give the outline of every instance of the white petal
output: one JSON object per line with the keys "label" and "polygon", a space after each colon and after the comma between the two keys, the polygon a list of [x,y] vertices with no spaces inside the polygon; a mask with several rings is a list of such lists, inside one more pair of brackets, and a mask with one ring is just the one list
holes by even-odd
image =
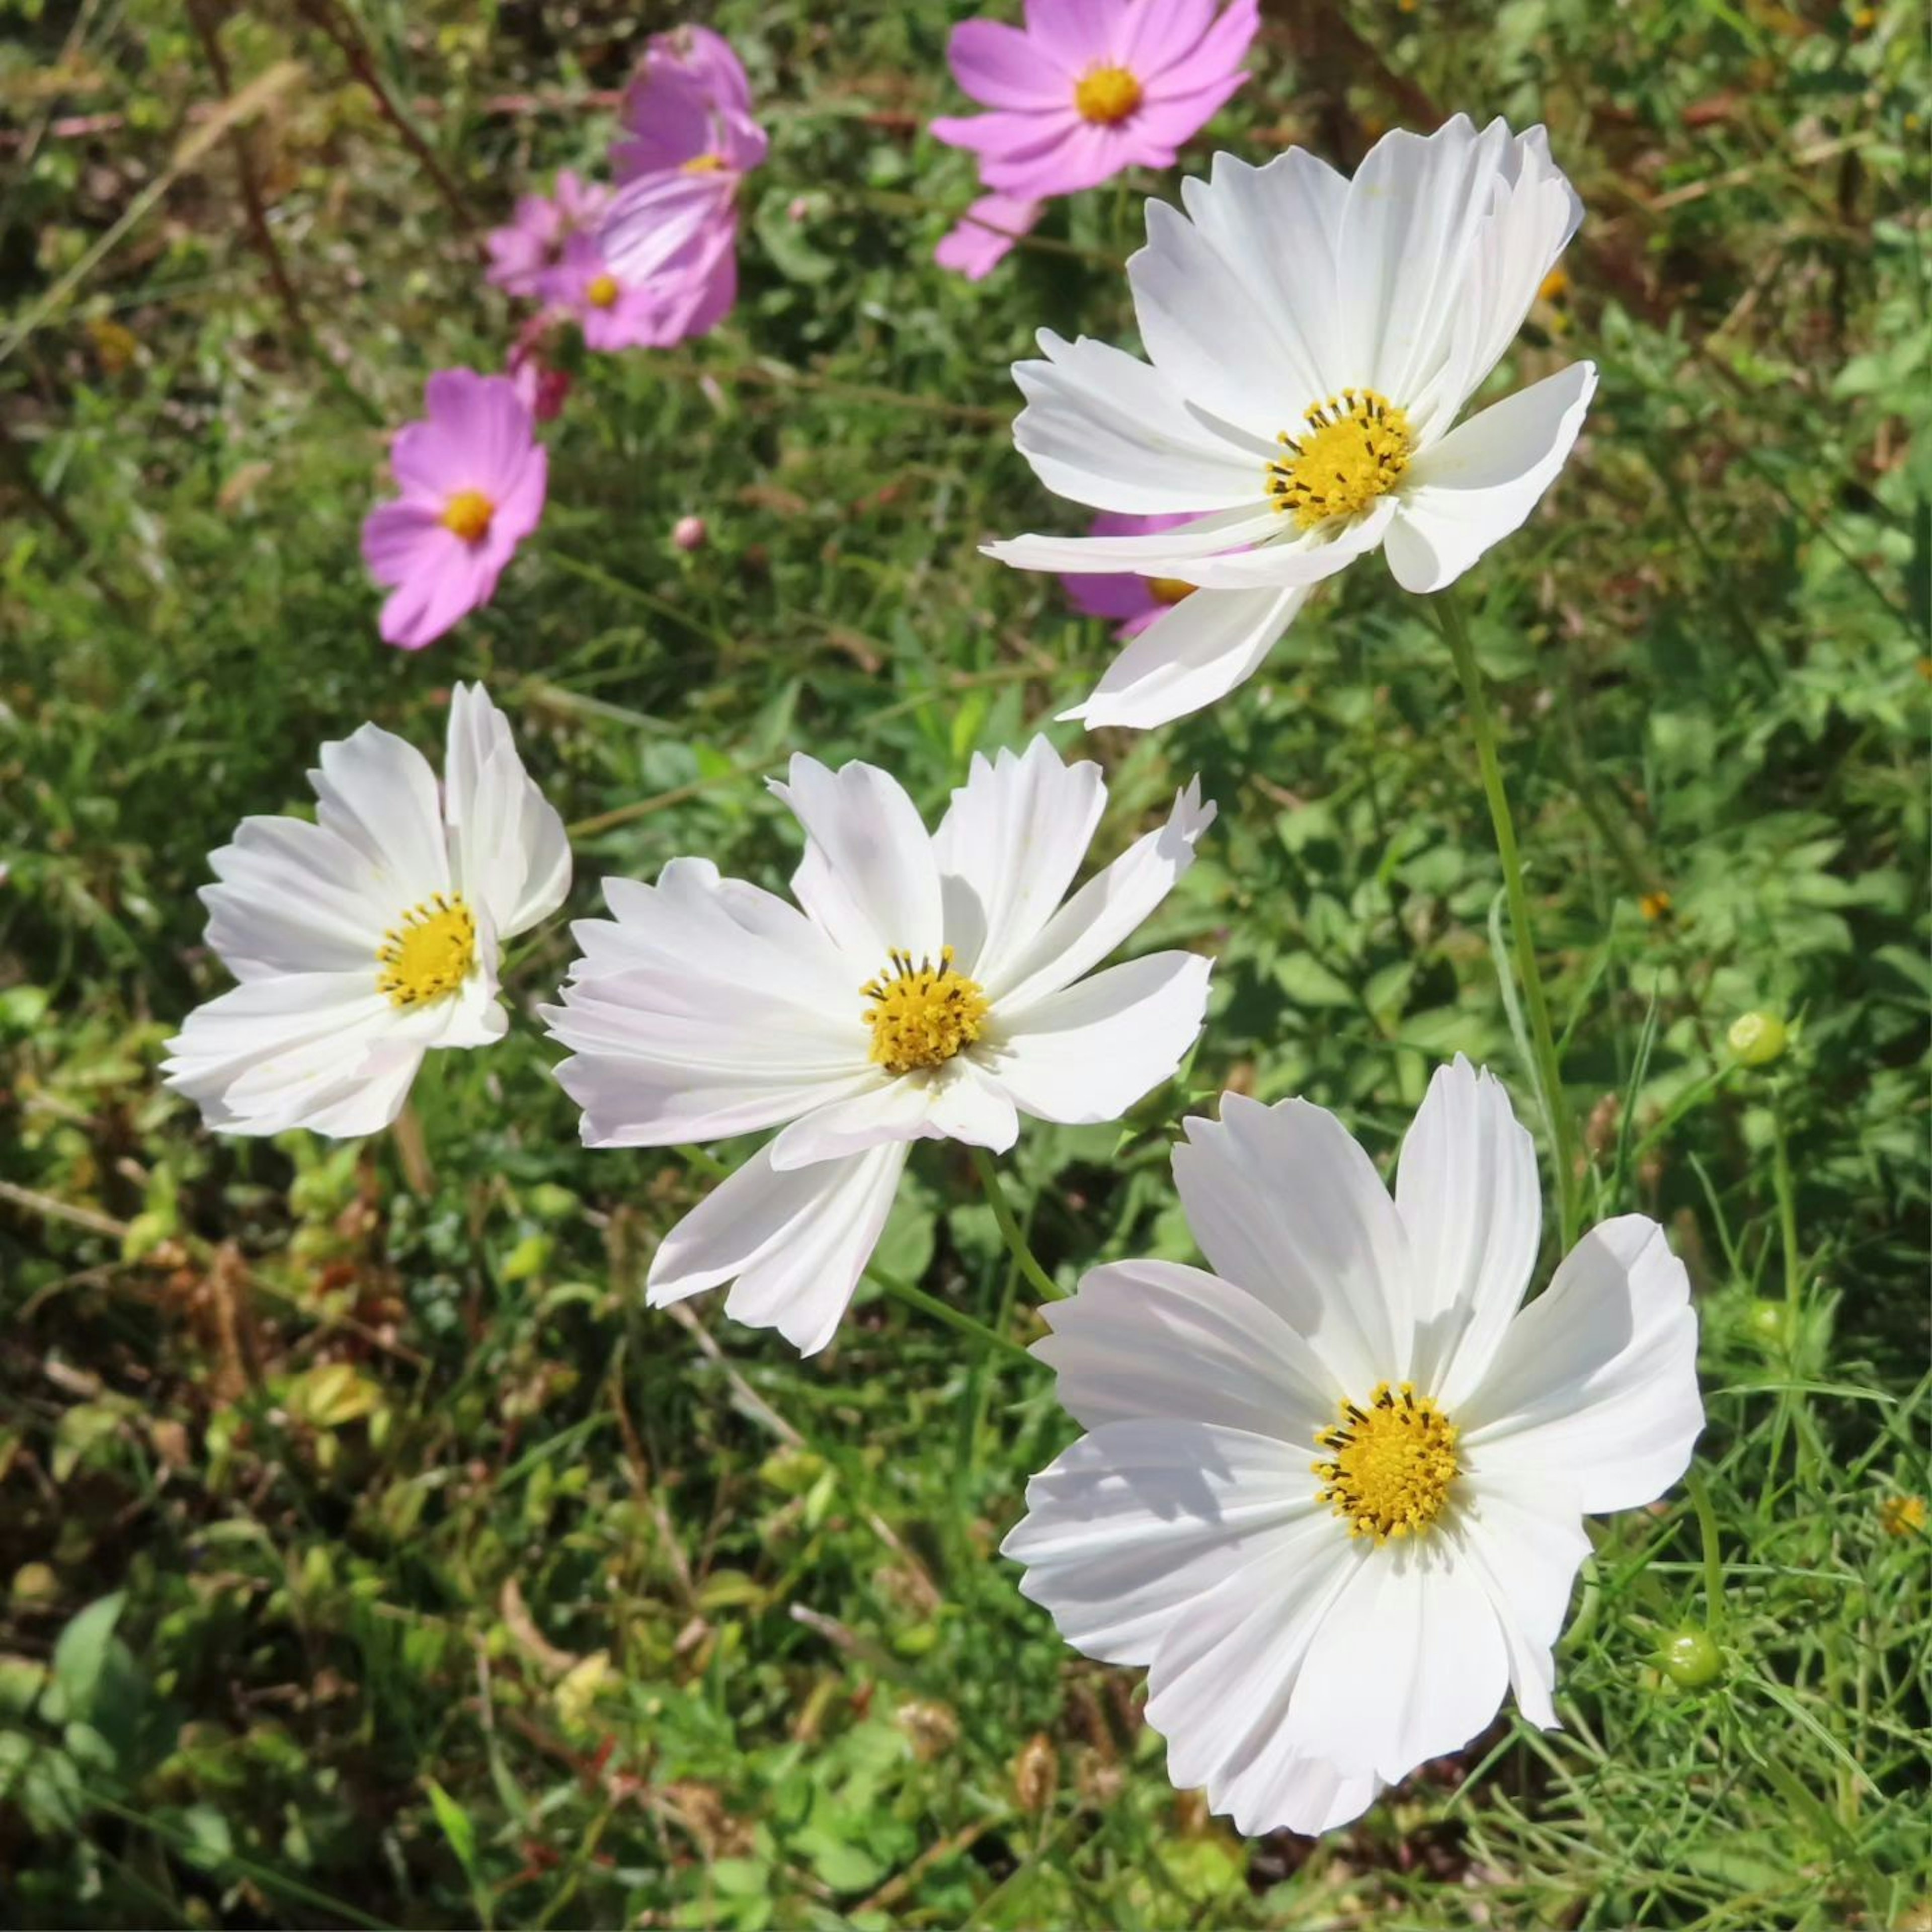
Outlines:
{"label": "white petal", "polygon": [[1510,152],[1510,132],[1500,120],[1478,133],[1466,116],[1458,115],[1429,137],[1394,130],[1376,142],[1352,181],[1340,230],[1338,282],[1345,308],[1343,324],[1358,372],[1348,380],[1407,407],[1451,352],[1465,282]]}
{"label": "white petal", "polygon": [[1682,1474],[1704,1418],[1696,1378],[1696,1324],[1686,1273],[1656,1222],[1634,1214],[1607,1221],[1588,1233],[1560,1266],[1549,1288],[1512,1321],[1484,1381],[1454,1416],[1462,1434],[1462,1451],[1486,1478],[1538,1478],[1574,1481],[1581,1510],[1594,1514],[1649,1502]]}
{"label": "white petal", "polygon": [[736,1281],[725,1304],[726,1314],[751,1326],[775,1328],[804,1354],[813,1354],[830,1341],[878,1241],[903,1169],[905,1147],[896,1143],[790,1173],[774,1170],[766,1148],[736,1171],[668,1234],[652,1261],[646,1298],[652,1306],[662,1306],[727,1281]]}
{"label": "white petal", "polygon": [[992,1034],[973,1050],[976,1058],[985,1058],[1015,1104],[1037,1118],[1067,1124],[1088,1124],[1114,1120],[1174,1073],[1199,1035],[1205,1009],[1211,962],[1199,955],[1168,951],[1111,968],[1029,1004],[1012,1018],[997,1010]]}
{"label": "white petal", "polygon": [[558,1005],[542,1010],[551,1034],[575,1055],[557,1069],[559,1081],[584,1110],[583,1136],[589,1145],[662,1144],[718,1138],[776,1124],[876,1084],[860,990],[824,933],[794,908],[754,886],[721,878],[709,861],[676,860],[667,865],[656,886],[614,879],[604,885],[614,920],[578,922],[572,932],[584,950]]}
{"label": "white petal", "polygon": [[1298,1099],[1265,1106],[1243,1096],[1224,1094],[1219,1123],[1190,1116],[1173,1155],[1173,1172],[1191,1231],[1216,1274],[1257,1295],[1307,1342],[1328,1376],[1333,1398],[1364,1401],[1379,1382],[1402,1380],[1408,1371],[1411,1340],[1410,1256],[1404,1228],[1372,1163],[1340,1122],[1325,1110]]}
{"label": "white petal", "polygon": [[1399,498],[1391,494],[1379,499],[1366,512],[1333,532],[1326,524],[1312,534],[1296,534],[1292,519],[1276,511],[1276,533],[1291,532],[1281,540],[1226,554],[1176,560],[1160,573],[1202,586],[1228,590],[1308,588],[1336,574],[1383,542],[1399,515]]}
{"label": "white petal", "polygon": [[808,836],[806,854],[791,883],[798,902],[867,978],[883,969],[894,949],[937,961],[944,939],[940,881],[931,840],[914,804],[897,780],[873,766],[854,761],[835,772],[802,754],[793,758],[788,783],[772,782],[771,788],[797,816]]}
{"label": "white petal", "polygon": [[1280,1438],[1313,1456],[1315,1435],[1334,1422],[1334,1403],[1310,1378],[1306,1347],[1274,1311],[1244,1290],[1197,1269],[1152,1259],[1102,1265],[1086,1274],[1072,1298],[1042,1310],[1052,1332],[1034,1344],[1031,1352],[1055,1370],[1058,1402],[1086,1430],[1136,1418],[1208,1422]]}
{"label": "white petal", "polygon": [[1028,1514],[1004,1541],[1001,1552],[1026,1567],[1021,1593],[1048,1610],[1065,1640],[1088,1656],[1124,1664],[1149,1663],[1163,1634],[1210,1590],[1314,1512],[1314,1480],[1302,1450],[1269,1438],[1204,1423],[1142,1420],[1112,1424],[1079,1439],[1027,1486]]}
{"label": "white petal", "polygon": [[916,1138],[955,1138],[1004,1152],[1017,1138],[1018,1120],[1012,1101],[998,1084],[962,1054],[941,1065],[895,1077],[874,1068],[874,1084],[852,1096],[822,1107],[795,1120],[775,1139],[770,1151],[773,1165],[783,1172],[838,1158],[890,1142],[907,1142]]}
{"label": "white petal", "polygon": [[1292,587],[1284,590],[1198,591],[1184,598],[1132,639],[1114,659],[1084,702],[1060,715],[1065,720],[1082,720],[1090,730],[1114,727],[1150,729],[1202,709],[1252,676],[1306,602],[1307,591]]}
{"label": "white petal", "polygon": [[1216,806],[1202,802],[1197,778],[1178,794],[1166,824],[1147,835],[1068,899],[1028,946],[982,986],[1004,1024],[1022,1023],[1030,1005],[1070,985],[1108,956],[1154,913],[1192,864],[1196,843],[1215,818]]}
{"label": "white petal", "polygon": [[1395,1202],[1407,1232],[1414,1269],[1417,1347],[1411,1373],[1454,1414],[1460,1400],[1478,1383],[1527,1287],[1540,1239],[1540,1203],[1534,1142],[1514,1114],[1506,1090],[1486,1070],[1480,1073],[1460,1054],[1451,1065],[1438,1068],[1402,1148],[1395,1189]]}
{"label": "white petal", "polygon": [[1214,156],[1210,181],[1188,178],[1180,184],[1184,206],[1204,239],[1241,277],[1265,320],[1268,354],[1282,368],[1282,393],[1300,394],[1291,414],[1273,426],[1273,434],[1296,428],[1307,410],[1356,380],[1341,323],[1336,255],[1348,187],[1346,178],[1306,151],[1293,148],[1258,170],[1225,152]]}
{"label": "white petal", "polygon": [[966,785],[958,789],[932,842],[944,902],[946,935],[961,972],[982,980],[1037,934],[1073,882],[1106,803],[1106,786],[1099,766],[1090,762],[1064,765],[1046,738],[1036,737],[1021,757],[1004,749],[992,763],[976,753]]}
{"label": "white petal", "polygon": [[446,754],[444,808],[459,887],[471,904],[488,905],[501,938],[512,938],[550,916],[567,896],[572,872],[569,842],[561,818],[526,772],[506,719],[479,685],[458,684],[452,693]]}
{"label": "white petal", "polygon": [[398,910],[386,891],[379,892],[376,868],[359,850],[322,826],[291,818],[259,817],[243,820],[232,844],[214,853],[209,862],[220,884],[202,888],[200,896],[210,911],[206,941],[238,976],[313,972],[361,972],[373,987],[383,934]]}
{"label": "white petal", "polygon": [[1240,1771],[1218,1777],[1208,1786],[1210,1808],[1231,1817],[1238,1832],[1251,1838],[1282,1828],[1312,1836],[1324,1833],[1360,1817],[1384,1788],[1379,1779],[1347,1773],[1322,1760],[1295,1754],[1288,1747],[1285,1731]]}
{"label": "white petal", "polygon": [[1264,460],[1192,414],[1160,372],[1120,350],[1084,338],[1071,344],[1046,330],[1039,337],[1046,360],[1016,363],[1012,374],[1028,402],[1014,424],[1014,442],[1046,487],[1056,494],[1097,508],[1141,513],[1227,510],[1254,503],[1262,494]]}
{"label": "white petal", "polygon": [[1306,388],[1306,373],[1290,355],[1247,262],[1228,262],[1201,230],[1170,205],[1150,198],[1146,204],[1148,242],[1127,263],[1140,334],[1154,364],[1174,392],[1268,444],[1281,432],[1298,424],[1315,397]]}
{"label": "white petal", "polygon": [[1426,1761],[1460,1748],[1494,1719],[1509,1682],[1508,1658],[1501,1628],[1480,1576],[1446,1534],[1426,1534],[1418,1539],[1356,1546],[1362,1552],[1346,1586],[1334,1601],[1307,1652],[1287,1718],[1300,1748],[1348,1772],[1394,1783]]}
{"label": "white petal", "polygon": [[1526,1719],[1544,1730],[1555,1727],[1553,1646],[1561,1631],[1575,1574],[1590,1545],[1569,1496],[1552,1493],[1548,1485],[1532,1483],[1508,1487],[1466,1476],[1462,1481],[1452,1533],[1490,1597],[1505,1644],[1512,1688]]}
{"label": "white petal", "polygon": [[1448,358],[1430,384],[1408,403],[1412,422],[1429,440],[1436,427],[1448,424],[1502,357],[1582,218],[1582,203],[1550,154],[1546,132],[1539,125],[1520,134],[1505,154],[1492,191],[1492,206],[1478,231],[1456,303],[1454,337]]}
{"label": "white petal", "polygon": [[1115,573],[1125,570],[1151,576],[1178,575],[1183,563],[1280,537],[1285,520],[1273,503],[1261,496],[1258,470],[1256,497],[1249,507],[1210,512],[1187,524],[1143,534],[1090,537],[1070,537],[1034,533],[982,546],[983,554],[1017,568],[1079,574]]}
{"label": "white petal", "polygon": [[1489,549],[1522,526],[1563,466],[1583,422],[1598,379],[1594,364],[1582,362],[1504,399],[1464,422],[1414,459],[1392,501],[1397,506],[1384,542],[1390,569],[1405,590],[1428,593],[1455,581]]}
{"label": "white petal", "polygon": [[1232,1811],[1244,1832],[1286,1828],[1312,1832],[1354,1815],[1372,1800],[1377,1786],[1372,1775],[1329,1767],[1332,1778],[1311,1778],[1305,1766],[1317,1756],[1291,1717],[1296,1688],[1336,1599],[1361,1568],[1362,1552],[1325,1513],[1298,1520],[1168,1622],[1150,1665],[1146,1716],[1150,1726],[1168,1738],[1169,1777],[1180,1787],[1205,1786],[1214,1809]]}
{"label": "white petal", "polygon": [[270,1135],[300,1126],[344,1136],[368,1134],[388,1124],[399,1111],[425,1046],[426,1022],[404,1015],[374,988],[370,973],[283,974],[250,980],[194,1010],[168,1046],[165,1084],[197,1102],[209,1126],[230,1134]]}
{"label": "white petal", "polygon": [[364,724],[346,740],[322,746],[319,769],[308,775],[319,799],[319,822],[361,852],[371,867],[372,890],[387,896],[398,914],[452,889],[447,844],[434,774],[422,754],[404,740],[373,724]]}

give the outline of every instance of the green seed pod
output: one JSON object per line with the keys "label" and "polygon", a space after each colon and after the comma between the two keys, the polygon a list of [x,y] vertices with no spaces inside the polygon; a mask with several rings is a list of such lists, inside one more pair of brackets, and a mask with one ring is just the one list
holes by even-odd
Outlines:
{"label": "green seed pod", "polygon": [[1785,1052],[1788,1042],[1787,1029],[1783,1020],[1773,1013],[1755,1010],[1739,1017],[1729,1028],[1727,1042],[1738,1061],[1747,1066],[1760,1067],[1772,1064]]}
{"label": "green seed pod", "polygon": [[1666,1635],[1660,1641],[1655,1656],[1656,1666],[1664,1676],[1681,1689],[1694,1690],[1705,1688],[1716,1680],[1723,1671],[1723,1660],[1718,1646],[1706,1630],[1694,1627],[1682,1627]]}

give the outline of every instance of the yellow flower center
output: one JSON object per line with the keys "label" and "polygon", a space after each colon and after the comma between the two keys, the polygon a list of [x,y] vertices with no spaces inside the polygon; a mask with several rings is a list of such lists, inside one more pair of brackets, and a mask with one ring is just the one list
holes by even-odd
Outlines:
{"label": "yellow flower center", "polygon": [[1306,413],[1306,431],[1298,440],[1284,432],[1277,438],[1286,454],[1267,466],[1267,489],[1277,510],[1292,514],[1303,530],[1361,512],[1394,488],[1408,466],[1412,437],[1406,411],[1376,392],[1345,389],[1340,396],[1312,406]]}
{"label": "yellow flower center", "polygon": [[1142,98],[1142,86],[1132,73],[1118,65],[1101,65],[1091,69],[1076,86],[1075,100],[1077,111],[1086,122],[1109,126],[1124,120],[1136,110]]}
{"label": "yellow flower center", "polygon": [[496,507],[489,496],[476,490],[461,490],[453,494],[446,502],[440,520],[443,526],[466,542],[476,543],[488,534]]}
{"label": "yellow flower center", "polygon": [[382,968],[377,986],[398,1008],[408,1009],[447,997],[457,992],[476,962],[476,932],[474,918],[460,895],[449,896],[440,893],[409,910],[385,935],[377,956]]}
{"label": "yellow flower center", "polygon": [[1192,593],[1197,586],[1178,579],[1165,577],[1154,577],[1146,580],[1148,590],[1156,602],[1164,605],[1176,604]]}
{"label": "yellow flower center", "polygon": [[616,304],[621,292],[620,285],[614,278],[608,274],[601,274],[590,281],[586,288],[586,298],[592,306],[602,309],[607,309]]}
{"label": "yellow flower center", "polygon": [[1365,1407],[1344,1401],[1339,1424],[1316,1432],[1317,1446],[1330,1452],[1330,1459],[1311,1466],[1325,1480],[1319,1496],[1335,1515],[1348,1522],[1352,1537],[1372,1537],[1378,1544],[1420,1533],[1432,1523],[1442,1509],[1458,1469],[1455,1452],[1457,1432],[1430,1398],[1417,1396],[1408,1382],[1393,1388],[1386,1382],[1378,1385]]}
{"label": "yellow flower center", "polygon": [[915,966],[910,954],[896,950],[890,955],[888,970],[861,989],[871,1005],[862,1017],[872,1033],[870,1058],[895,1076],[949,1060],[977,1040],[988,1005],[977,982],[952,970],[953,951],[944,947],[937,967],[927,958]]}
{"label": "yellow flower center", "polygon": [[680,170],[686,172],[698,174],[723,171],[726,165],[724,158],[718,154],[707,152],[690,158],[680,164]]}

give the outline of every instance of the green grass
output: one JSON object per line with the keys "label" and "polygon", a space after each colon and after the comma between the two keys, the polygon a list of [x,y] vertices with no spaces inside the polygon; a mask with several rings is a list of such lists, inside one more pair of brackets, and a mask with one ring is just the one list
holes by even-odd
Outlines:
{"label": "green grass", "polygon": [[[1604,370],[1586,442],[1544,511],[1464,592],[1498,710],[1592,1215],[1656,1215],[1697,1286],[1708,1422],[1692,1481],[1598,1540],[1559,1658],[1563,1730],[1542,1736],[1508,1718],[1319,1844],[1244,1843],[1168,1787],[1135,1676],[1086,1663],[1018,1595],[995,1554],[1026,1479],[1072,1435],[1048,1378],[872,1288],[824,1357],[722,1319],[712,1298],[676,1318],[643,1308],[653,1244],[706,1177],[674,1154],[587,1154],[527,1020],[490,1054],[434,1056],[416,1096],[424,1162],[392,1138],[221,1142],[158,1088],[160,1042],[224,984],[194,894],[236,820],[299,805],[311,756],[367,717],[434,746],[458,677],[483,676],[579,830],[573,910],[679,852],[776,885],[789,870],[789,824],[761,784],[794,747],[897,771],[935,808],[975,749],[1018,741],[1078,696],[1108,648],[1049,580],[1004,571],[976,545],[1028,527],[1075,527],[1013,454],[1009,368],[1040,325],[1120,340],[1143,194],[1171,178],[1082,196],[980,288],[942,275],[931,248],[972,188],[968,161],[920,130],[956,104],[942,63],[946,10],[730,1],[716,16],[742,46],[772,124],[772,158],[750,185],[743,298],[715,337],[670,356],[588,363],[552,437],[550,506],[492,608],[418,657],[386,650],[355,533],[380,483],[381,429],[440,364],[498,362],[511,325],[434,183],[328,39],[248,7],[220,31],[237,92],[284,60],[246,137],[296,296],[279,300],[224,142],[170,174],[217,96],[187,17],[158,0],[8,8],[0,94],[20,138],[0,150],[0,1921],[101,1924],[1769,1927],[1932,1923],[1928,1544],[1881,1511],[1927,1490],[1927,448],[1923,23],[1763,0],[1282,9],[1213,138],[1252,155],[1300,141],[1352,166],[1378,130],[1457,110],[1546,118],[1591,215],[1512,382],[1580,354]],[[1530,1113],[1535,1090],[1498,992],[1500,883],[1454,667],[1424,608],[1370,564],[1318,600],[1267,678],[1174,728],[1083,742],[1113,788],[1096,858],[1109,856],[1192,772],[1222,806],[1203,857],[1146,936],[1218,958],[1210,1029],[1181,1088],[1150,1096],[1124,1131],[1030,1130],[1006,1168],[1044,1264],[1062,1282],[1112,1256],[1187,1253],[1166,1150],[1180,1114],[1228,1085],[1337,1108],[1389,1156],[1432,1066],[1457,1049],[1490,1061]],[[485,224],[538,175],[596,162],[605,123],[570,104],[620,83],[643,34],[676,16],[595,4],[575,10],[354,2],[376,68]],[[1023,1342],[1036,1331],[962,1150],[928,1148],[880,1252],[890,1272]],[[1762,1072],[1724,1045],[1741,1013],[1790,1018],[1794,1044]],[[520,1007],[555,985],[571,948],[561,922],[520,960]],[[1706,1634],[1705,1682],[1656,1666],[1660,1646]],[[709,548],[686,556],[669,532],[700,512]]]}

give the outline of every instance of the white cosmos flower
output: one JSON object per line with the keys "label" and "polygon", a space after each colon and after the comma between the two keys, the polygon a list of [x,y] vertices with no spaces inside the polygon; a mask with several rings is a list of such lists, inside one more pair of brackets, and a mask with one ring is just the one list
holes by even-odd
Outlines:
{"label": "white cosmos flower", "polygon": [[1534,1153],[1500,1084],[1460,1060],[1437,1072],[1403,1147],[1393,1202],[1366,1156],[1331,1114],[1306,1102],[1223,1098],[1220,1123],[1190,1118],[1173,1168],[1190,1226],[1215,1272],[1150,1260],[1098,1268],[1046,1316],[1054,1332],[1034,1348],[1058,1372],[1059,1398],[1088,1432],[1028,1486],[1028,1513],[1004,1545],[1027,1568],[1022,1588],[1088,1655],[1148,1668],[1148,1721],[1168,1739],[1170,1774],[1251,1834],[1285,1827],[1311,1834],[1348,1821],[1417,1765],[1462,1746],[1492,1721],[1508,1686],[1528,1722],[1552,1727],[1553,1648],[1586,1539],[1582,1516],[1648,1503],[1682,1473],[1702,1420],[1687,1276],[1656,1223],[1637,1215],[1606,1221],[1583,1238],[1537,1300],[1522,1304],[1540,1241]]}
{"label": "white cosmos flower", "polygon": [[1412,592],[1440,590],[1526,519],[1568,458],[1597,381],[1594,364],[1577,363],[1451,427],[1509,345],[1582,214],[1579,199],[1551,158],[1542,127],[1514,136],[1500,120],[1480,130],[1460,116],[1430,137],[1394,131],[1377,143],[1352,180],[1298,148],[1257,168],[1221,153],[1208,179],[1182,183],[1185,212],[1150,200],[1148,244],[1127,266],[1146,362],[1100,342],[1040,334],[1046,358],[1014,368],[1028,404],[1016,422],[1015,442],[1049,490],[1095,508],[1126,513],[1198,513],[1193,521],[1147,536],[1078,538],[1032,535],[989,547],[989,554],[1026,568],[1138,574],[1201,586],[1133,640],[1075,716],[1090,725],[1154,726],[1211,703],[1254,673],[1316,584],[1380,545],[1398,582]]}
{"label": "white cosmos flower", "polygon": [[445,787],[414,746],[371,724],[323,748],[310,780],[319,800],[316,823],[280,816],[249,818],[210,862],[220,883],[200,892],[210,914],[206,940],[241,984],[194,1011],[169,1046],[166,1084],[198,1102],[208,1125],[228,1133],[263,1136],[300,1127],[338,1137],[373,1133],[397,1118],[426,1050],[487,1045],[505,1033],[508,1016],[496,1000],[500,943],[547,917],[564,899],[571,877],[569,847],[560,818],[525,772],[506,719],[479,686],[457,686],[450,698]]}
{"label": "white cosmos flower", "polygon": [[1192,862],[1195,842],[1215,814],[1190,784],[1165,824],[1068,897],[1106,800],[1102,773],[1092,763],[1066,766],[1043,738],[1019,756],[977,757],[935,835],[896,779],[862,762],[834,770],[799,755],[775,790],[800,820],[807,842],[788,902],[692,857],[671,860],[656,884],[606,880],[611,920],[575,925],[583,955],[548,1022],[572,1054],[557,1077],[583,1108],[582,1138],[590,1146],[665,1145],[783,1127],[670,1233],[653,1258],[646,1290],[654,1306],[735,1281],[725,1312],[749,1325],[774,1327],[808,1354],[828,1342],[878,1239],[912,1140],[946,1137],[1003,1151],[1015,1142],[1020,1113],[1064,1124],[1109,1121],[1174,1071],[1200,1030],[1210,968],[1205,958],[1170,950],[1093,972],[1156,908]]}

